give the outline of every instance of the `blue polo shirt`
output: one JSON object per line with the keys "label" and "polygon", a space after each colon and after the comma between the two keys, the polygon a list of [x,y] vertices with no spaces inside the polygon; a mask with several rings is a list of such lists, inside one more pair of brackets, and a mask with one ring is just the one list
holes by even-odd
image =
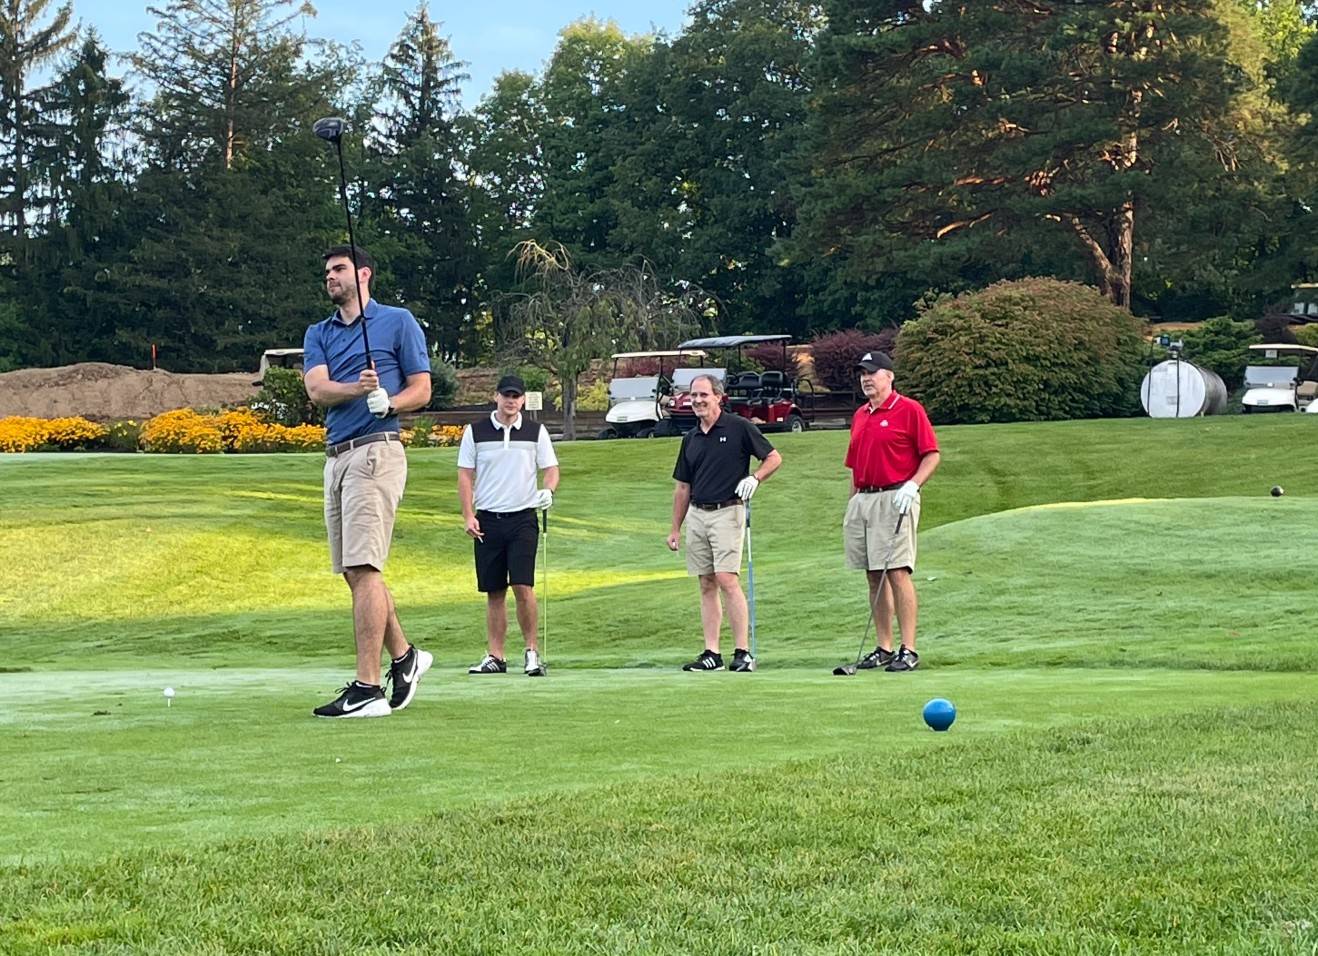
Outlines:
{"label": "blue polo shirt", "polygon": [[[424,334],[415,317],[406,309],[382,305],[371,299],[364,311],[374,361],[381,385],[392,397],[403,389],[408,376],[430,370]],[[329,378],[338,383],[355,383],[367,365],[361,330],[357,322],[344,323],[337,311],[326,319],[309,327],[304,336],[304,370],[309,371],[319,365],[327,366]],[[334,444],[375,432],[400,430],[397,415],[378,420],[369,409],[363,396],[326,409],[327,443]]]}

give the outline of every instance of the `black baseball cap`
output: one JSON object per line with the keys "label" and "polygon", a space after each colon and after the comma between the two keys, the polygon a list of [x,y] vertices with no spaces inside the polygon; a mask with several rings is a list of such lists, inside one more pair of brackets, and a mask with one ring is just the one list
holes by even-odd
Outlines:
{"label": "black baseball cap", "polygon": [[870,373],[883,369],[893,371],[894,366],[889,355],[881,351],[872,351],[864,354],[857,362],[855,367]]}
{"label": "black baseball cap", "polygon": [[500,394],[512,392],[519,396],[525,394],[526,390],[524,382],[518,375],[504,375],[499,381],[496,390]]}

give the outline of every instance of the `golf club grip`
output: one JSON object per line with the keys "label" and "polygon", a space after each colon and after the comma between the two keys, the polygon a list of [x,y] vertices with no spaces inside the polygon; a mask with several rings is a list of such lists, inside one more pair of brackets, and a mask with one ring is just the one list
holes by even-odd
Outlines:
{"label": "golf club grip", "polygon": [[542,529],[543,533],[547,534],[548,530],[548,509],[542,509],[541,513]]}

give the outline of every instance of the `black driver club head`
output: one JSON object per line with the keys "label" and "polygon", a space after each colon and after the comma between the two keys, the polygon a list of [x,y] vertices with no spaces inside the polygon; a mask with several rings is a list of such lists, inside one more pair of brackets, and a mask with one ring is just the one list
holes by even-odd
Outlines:
{"label": "black driver club head", "polygon": [[325,117],[316,121],[313,125],[313,132],[317,137],[332,143],[337,144],[341,141],[342,137],[350,128],[348,122],[340,117]]}

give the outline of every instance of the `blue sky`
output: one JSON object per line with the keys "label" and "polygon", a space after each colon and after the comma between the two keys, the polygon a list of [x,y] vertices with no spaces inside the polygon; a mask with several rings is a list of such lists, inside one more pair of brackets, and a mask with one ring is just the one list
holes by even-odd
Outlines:
{"label": "blue sky", "polygon": [[[658,29],[675,35],[682,27],[690,0],[570,0],[566,5],[535,0],[482,0],[454,3],[438,0],[429,4],[432,17],[440,21],[458,59],[467,62],[471,79],[464,88],[464,102],[471,107],[489,90],[496,75],[509,68],[537,73],[554,49],[558,32],[568,23],[589,16],[614,20],[628,33],[648,33]],[[359,42],[364,55],[371,60],[381,59],[401,29],[407,14],[416,9],[419,0],[312,0],[318,15],[305,23],[308,35],[337,39],[342,43]],[[110,50],[124,51],[136,48],[138,33],[151,30],[156,20],[147,11],[147,0],[73,0],[74,17],[86,25],[94,26]],[[164,7],[169,0],[156,0],[155,5]]]}

